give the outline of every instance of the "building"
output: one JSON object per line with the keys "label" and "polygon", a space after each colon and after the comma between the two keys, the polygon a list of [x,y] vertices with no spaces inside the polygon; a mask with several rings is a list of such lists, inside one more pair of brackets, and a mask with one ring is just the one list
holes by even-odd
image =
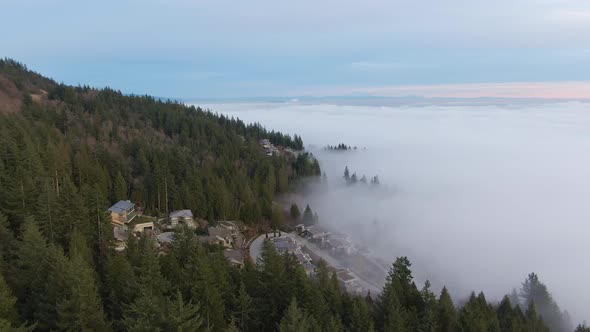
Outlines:
{"label": "building", "polygon": [[174,241],[175,237],[175,233],[173,232],[165,232],[158,234],[156,237],[159,243],[163,245],[166,244],[170,244]]}
{"label": "building", "polygon": [[295,230],[301,234],[302,233],[306,230],[306,226],[303,224],[299,224],[295,226]]}
{"label": "building", "polygon": [[295,254],[300,251],[300,247],[294,240],[289,237],[278,237],[276,238],[272,238],[271,241],[274,245],[277,250],[277,251],[286,252],[290,253]]}
{"label": "building", "polygon": [[121,251],[125,250],[127,241],[129,236],[129,234],[126,226],[114,226],[113,229],[113,233],[115,241],[115,250],[117,251]]}
{"label": "building", "polygon": [[141,233],[147,231],[152,231],[154,228],[154,223],[151,221],[148,222],[138,223],[134,225],[133,231],[136,233]]}
{"label": "building", "polygon": [[169,223],[171,228],[175,228],[179,223],[183,223],[187,225],[188,227],[195,228],[192,211],[188,209],[184,209],[186,210],[180,210],[171,212],[169,215]]}
{"label": "building", "polygon": [[321,242],[325,241],[328,236],[331,235],[329,231],[317,225],[312,225],[305,229],[303,233],[304,237],[306,237],[312,240],[321,241]]}
{"label": "building", "polygon": [[336,271],[337,278],[340,286],[348,292],[354,294],[360,294],[363,290],[359,283],[357,278],[347,269],[340,269]]}
{"label": "building", "polygon": [[234,236],[235,236],[233,231],[225,227],[219,226],[215,227],[210,227],[208,228],[208,232],[210,236],[215,237],[222,239],[224,243],[223,247],[232,247],[234,243],[235,239]]}
{"label": "building", "polygon": [[107,210],[111,212],[111,217],[113,225],[120,226],[128,223],[132,221],[137,215],[135,209],[135,205],[128,200],[121,200]]}
{"label": "building", "polygon": [[342,233],[332,233],[327,236],[326,247],[330,248],[335,254],[342,254],[349,255],[357,251],[351,241],[350,236]]}
{"label": "building", "polygon": [[244,255],[242,251],[240,250],[230,249],[226,249],[223,251],[224,257],[228,260],[229,264],[235,267],[242,268],[244,265]]}
{"label": "building", "polygon": [[239,227],[236,222],[232,221],[219,221],[217,226],[226,229],[230,234],[230,235],[235,237],[236,236],[239,234]]}

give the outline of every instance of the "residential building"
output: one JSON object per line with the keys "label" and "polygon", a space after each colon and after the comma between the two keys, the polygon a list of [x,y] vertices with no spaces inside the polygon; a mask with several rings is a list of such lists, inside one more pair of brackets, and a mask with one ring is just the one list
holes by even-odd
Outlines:
{"label": "residential building", "polygon": [[107,210],[111,212],[111,217],[113,225],[120,226],[128,223],[132,221],[137,215],[135,209],[135,205],[128,200],[121,200]]}
{"label": "residential building", "polygon": [[316,225],[312,225],[307,228],[303,233],[304,236],[310,239],[323,242],[330,234],[330,232],[320,226]]}
{"label": "residential building", "polygon": [[138,223],[134,225],[133,231],[136,233],[141,233],[146,231],[150,231],[154,229],[154,225],[153,221],[149,221],[149,222]]}
{"label": "residential building", "polygon": [[127,241],[129,236],[129,234],[126,226],[114,226],[113,229],[113,233],[115,241],[115,250],[117,251],[121,251],[125,250]]}
{"label": "residential building", "polygon": [[240,268],[244,267],[244,254],[241,250],[231,249],[225,249],[223,252],[224,256],[228,261],[230,265]]}
{"label": "residential building", "polygon": [[170,244],[174,241],[175,237],[175,233],[173,232],[165,232],[158,234],[156,237],[159,243],[163,245],[164,244]]}
{"label": "residential building", "polygon": [[363,290],[359,283],[357,278],[347,269],[340,269],[336,271],[338,281],[340,286],[348,292],[354,294],[360,294]]}
{"label": "residential building", "polygon": [[171,228],[175,228],[179,223],[183,223],[187,225],[188,227],[195,228],[192,211],[188,209],[184,209],[186,210],[180,210],[171,212],[169,215],[169,223]]}

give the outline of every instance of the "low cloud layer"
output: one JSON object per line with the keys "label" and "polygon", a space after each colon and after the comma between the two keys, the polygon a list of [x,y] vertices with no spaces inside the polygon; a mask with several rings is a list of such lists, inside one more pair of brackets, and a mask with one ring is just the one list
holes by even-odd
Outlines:
{"label": "low cloud layer", "polygon": [[[519,286],[529,272],[537,272],[562,308],[569,310],[575,321],[589,320],[590,292],[587,288],[587,276],[590,271],[588,234],[590,230],[590,104],[572,102],[532,104],[513,106],[403,106],[389,107],[306,105],[297,103],[208,105],[213,109],[248,121],[257,121],[270,128],[303,135],[306,144],[314,149],[329,180],[329,190],[311,194],[309,202],[320,214],[321,222],[344,228],[373,248],[376,254],[388,260],[406,254],[413,260],[416,278],[421,282],[428,277],[437,288],[447,284],[458,300],[472,290],[483,290],[489,298],[497,298]],[[359,175],[378,175],[385,190],[383,194],[369,195],[359,189],[343,188],[340,181],[345,164]],[[339,153],[323,151],[320,147],[341,142],[359,147],[356,151]]]}

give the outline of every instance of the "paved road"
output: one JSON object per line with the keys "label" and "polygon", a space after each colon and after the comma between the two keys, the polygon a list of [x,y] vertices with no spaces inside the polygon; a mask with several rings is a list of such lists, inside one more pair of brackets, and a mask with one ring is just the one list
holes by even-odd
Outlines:
{"label": "paved road", "polygon": [[[304,247],[315,255],[321,257],[329,265],[338,269],[345,268],[349,268],[340,261],[304,238],[296,234],[291,233],[281,232],[282,237],[289,237],[296,241],[301,247]],[[261,255],[263,243],[266,238],[264,235],[260,235],[251,242],[249,252],[250,250],[250,256],[255,263]],[[357,277],[359,283],[364,289],[369,290],[374,294],[378,294],[381,290],[381,286],[367,280],[364,280],[360,278],[358,273],[351,269],[350,271]],[[269,238],[273,237],[273,233],[268,233]]]}

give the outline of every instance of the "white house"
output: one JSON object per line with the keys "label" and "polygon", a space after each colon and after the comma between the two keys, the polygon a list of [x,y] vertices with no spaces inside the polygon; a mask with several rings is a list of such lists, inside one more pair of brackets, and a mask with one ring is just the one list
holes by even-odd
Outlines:
{"label": "white house", "polygon": [[170,227],[175,228],[179,223],[183,223],[187,225],[189,227],[194,228],[195,226],[194,224],[192,211],[188,209],[183,210],[174,211],[169,214],[169,216]]}

